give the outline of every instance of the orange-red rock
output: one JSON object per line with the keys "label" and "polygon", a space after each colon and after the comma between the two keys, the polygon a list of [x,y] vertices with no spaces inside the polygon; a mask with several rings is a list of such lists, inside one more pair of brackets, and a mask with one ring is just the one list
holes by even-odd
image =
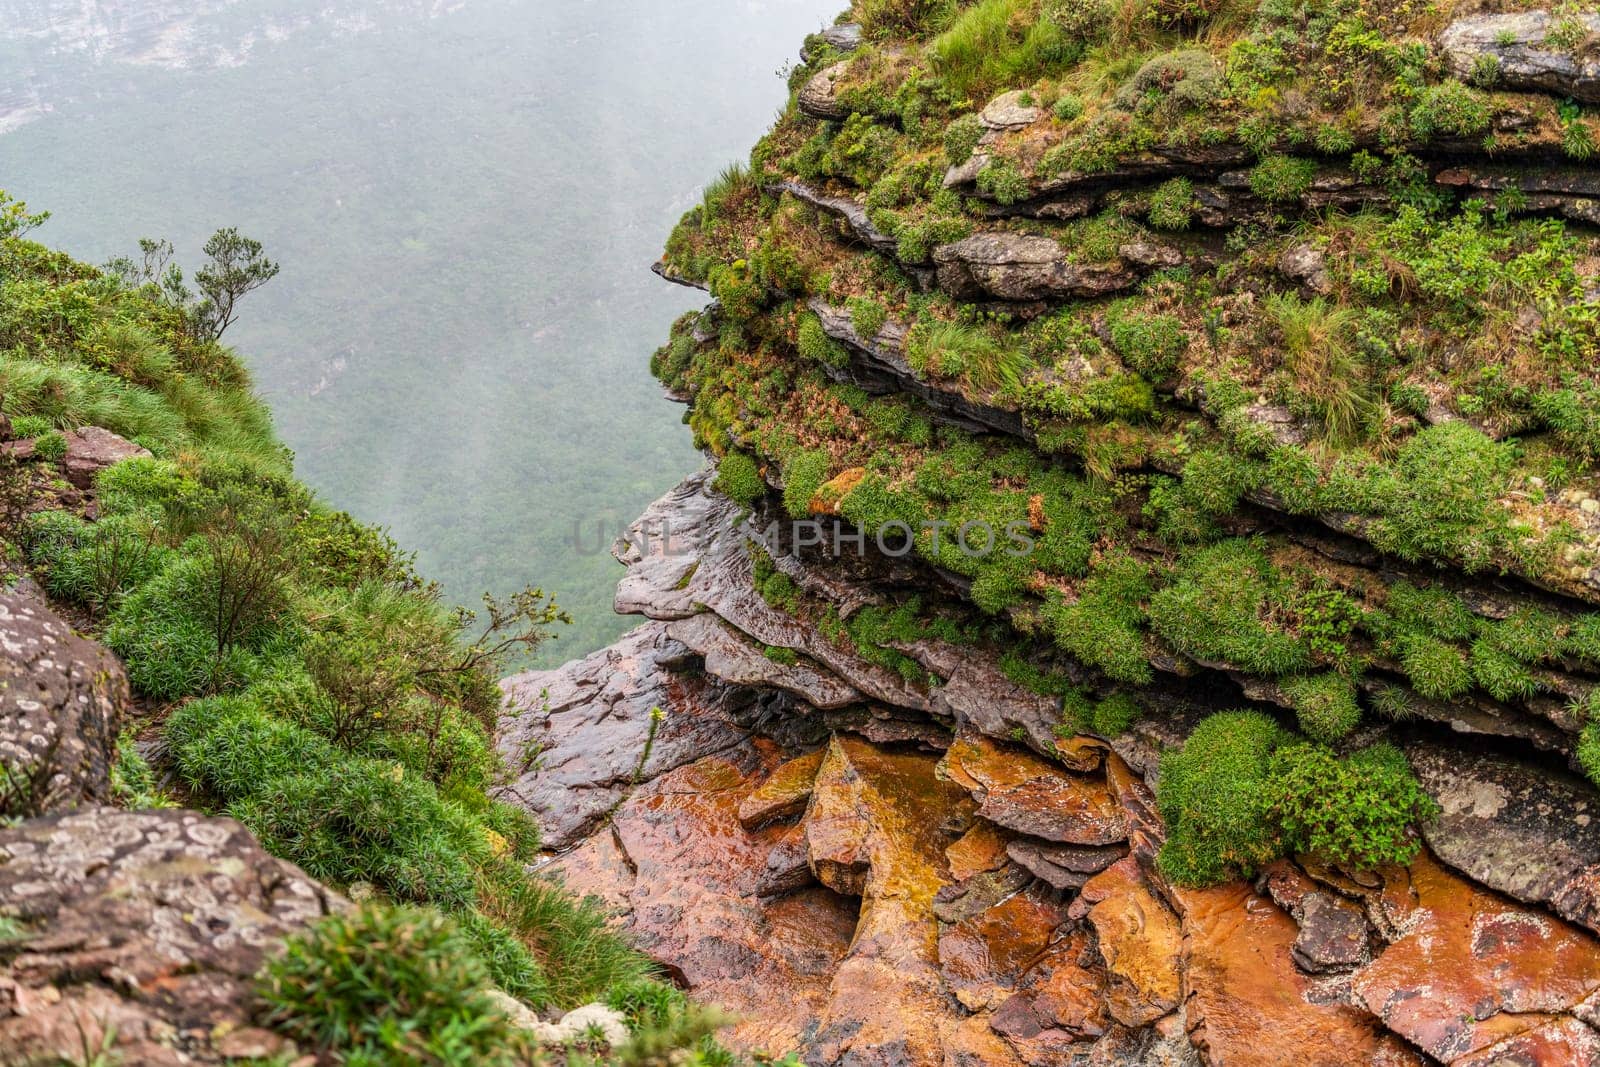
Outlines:
{"label": "orange-red rock", "polygon": [[1103,779],[1076,776],[1023,748],[999,743],[981,735],[965,734],[952,743],[941,765],[946,776],[969,790],[980,803],[978,815],[1000,826],[1049,841],[1085,845],[1107,845],[1127,838],[1127,822],[1123,811],[1108,791]]}
{"label": "orange-red rock", "polygon": [[1576,1019],[1568,1017],[1535,1026],[1521,1033],[1454,1062],[1452,1067],[1594,1067],[1600,1063],[1600,1033]]}
{"label": "orange-red rock", "polygon": [[893,752],[854,738],[837,736],[831,742],[815,780],[804,824],[813,868],[824,884],[862,895],[859,923],[847,956],[838,966],[813,1040],[805,1046],[806,1059],[872,1065],[938,1063],[943,1057],[941,1032],[948,1022],[949,1002],[938,967],[938,925],[934,913],[934,896],[950,878],[944,852],[971,823],[971,802],[959,787],[934,775],[935,758],[917,753]]}
{"label": "orange-red rock", "polygon": [[1018,892],[980,912],[944,928],[939,937],[939,957],[945,981],[963,1006],[974,1011],[997,1007],[1008,998],[1025,972],[1043,956],[1066,916],[1065,909],[1042,890]]}
{"label": "orange-red rock", "polygon": [[1136,862],[1130,857],[1111,866],[1084,885],[1074,910],[1087,903],[1086,916],[1097,934],[1099,949],[1108,969],[1107,1008],[1113,1018],[1127,1026],[1145,1025],[1177,1009],[1180,996],[1179,961],[1183,938],[1177,917],[1148,887]]}
{"label": "orange-red rock", "polygon": [[1600,942],[1587,932],[1547,914],[1530,911],[1450,873],[1425,853],[1411,865],[1409,883],[1417,906],[1404,922],[1405,934],[1354,976],[1354,994],[1391,1029],[1438,1059],[1449,1063],[1544,1023],[1600,990]]}
{"label": "orange-red rock", "polygon": [[623,912],[621,922],[645,951],[679,976],[698,998],[723,1005],[742,1018],[723,1037],[733,1047],[781,1054],[796,1045],[828,1001],[832,974],[849,947],[855,922],[854,904],[816,886],[768,902],[759,896],[771,849],[792,829],[778,825],[750,834],[738,823],[740,802],[781,760],[774,746],[760,743],[728,757],[709,757],[670,772],[640,787],[614,814],[610,831],[596,834],[555,865],[575,891],[596,893]]}
{"label": "orange-red rock", "polygon": [[1091,964],[1088,935],[1081,930],[1070,930],[1026,973],[1016,993],[994,1012],[989,1025],[1008,1042],[1024,1062],[1035,1065],[1070,1063],[1075,1054],[1086,1052],[1094,1040],[1105,1033],[1110,1022],[1105,1011],[1103,973]]}
{"label": "orange-red rock", "polygon": [[811,795],[812,785],[826,751],[820,749],[783,764],[764,782],[745,797],[740,804],[738,814],[741,824],[750,830],[770,821],[795,815],[804,810]]}
{"label": "orange-red rock", "polygon": [[1190,1038],[1211,1067],[1266,1067],[1292,1063],[1296,1067],[1346,1067],[1377,1063],[1421,1063],[1388,1035],[1381,1034],[1369,1014],[1337,1000],[1318,998],[1316,984],[1295,967],[1290,952],[1299,930],[1287,913],[1242,882],[1210,888],[1174,890],[1180,912],[1185,956],[1182,985]]}
{"label": "orange-red rock", "polygon": [[958,882],[963,881],[976,874],[993,871],[1004,865],[1007,859],[1007,836],[986,821],[980,821],[968,832],[946,849],[946,857],[952,880]]}

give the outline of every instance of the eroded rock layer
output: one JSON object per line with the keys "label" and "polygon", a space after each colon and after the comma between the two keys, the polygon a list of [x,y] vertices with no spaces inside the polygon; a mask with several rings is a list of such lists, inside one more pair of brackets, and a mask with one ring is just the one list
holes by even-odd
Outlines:
{"label": "eroded rock layer", "polygon": [[[1448,727],[1418,723],[1406,742],[1420,776],[1444,809],[1415,863],[1366,873],[1305,859],[1279,861],[1255,880],[1199,889],[1172,884],[1156,863],[1164,832],[1150,786],[1158,747],[1180,740],[1198,712],[1178,697],[1116,739],[1060,734],[1060,707],[1009,682],[979,647],[908,643],[924,674],[914,685],[767,603],[754,588],[755,521],[697,476],[657,503],[617,551],[629,568],[618,606],[655,617],[613,649],[560,669],[507,680],[506,755],[536,736],[540,747],[507,796],[599,798],[584,819],[555,824],[561,851],[547,861],[574,888],[604,897],[639,943],[690,990],[739,1014],[731,1042],[771,1054],[796,1049],[807,1064],[1385,1064],[1587,1064],[1600,1046],[1600,941],[1589,928],[1595,912],[1566,902],[1594,881],[1584,794],[1518,794],[1530,764],[1453,748]],[[845,606],[878,603],[896,580],[914,580],[889,561],[806,559],[777,552],[770,566]],[[683,623],[714,620],[716,643],[676,641]],[[671,549],[647,530],[672,526]],[[777,640],[797,657],[766,655]]]}

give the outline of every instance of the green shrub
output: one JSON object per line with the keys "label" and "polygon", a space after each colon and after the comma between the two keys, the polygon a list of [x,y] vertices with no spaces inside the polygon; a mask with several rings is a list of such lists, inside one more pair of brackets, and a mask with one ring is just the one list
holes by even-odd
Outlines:
{"label": "green shrub", "polygon": [[797,347],[800,354],[805,358],[830,367],[841,368],[849,363],[849,355],[843,345],[828,336],[819,318],[814,314],[808,312],[802,317],[797,334]]}
{"label": "green shrub", "polygon": [[1269,155],[1261,160],[1251,172],[1249,180],[1251,190],[1258,196],[1272,203],[1286,203],[1298,200],[1310,187],[1316,175],[1316,163],[1308,159],[1282,155]]}
{"label": "green shrub", "polygon": [[1159,381],[1171,375],[1177,368],[1179,360],[1188,345],[1182,321],[1173,316],[1133,311],[1122,311],[1109,317],[1109,332],[1112,345],[1131,369],[1154,381]]}
{"label": "green shrub", "polygon": [[993,159],[977,175],[976,184],[978,191],[1002,205],[1011,205],[1027,198],[1030,191],[1028,180],[1012,160],[1003,157]]}
{"label": "green shrub", "polygon": [[1540,686],[1528,668],[1511,655],[1499,649],[1489,639],[1481,639],[1473,643],[1470,654],[1471,672],[1476,683],[1497,700],[1508,702],[1527,698],[1538,692]]}
{"label": "green shrub", "polygon": [[1180,884],[1203,885],[1251,875],[1284,854],[1307,853],[1324,860],[1365,868],[1411,861],[1419,848],[1412,826],[1434,817],[1439,809],[1421,789],[1403,755],[1389,744],[1372,746],[1341,759],[1326,745],[1297,741],[1266,714],[1240,711],[1216,714],[1203,720],[1181,747],[1162,753],[1156,800],[1169,834],[1159,858],[1163,873]]}
{"label": "green shrub", "polygon": [[34,442],[34,454],[41,459],[53,463],[59,462],[65,457],[68,447],[65,437],[59,432],[51,431],[36,438]]}
{"label": "green shrub", "polygon": [[858,337],[866,341],[871,341],[883,330],[888,318],[887,310],[882,303],[869,297],[852,297],[847,302],[852,328]]}
{"label": "green shrub", "polygon": [[1584,726],[1580,734],[1576,755],[1579,764],[1591,782],[1600,785],[1600,722],[1592,721]]}
{"label": "green shrub", "polygon": [[952,166],[960,166],[970,159],[984,132],[984,128],[977,114],[968,114],[953,120],[946,128],[943,142],[947,161]]}
{"label": "green shrub", "polygon": [[394,900],[434,903],[452,910],[470,907],[474,899],[475,869],[492,858],[492,846],[481,826],[459,807],[441,801],[432,786],[393,763],[350,757],[322,771],[308,771],[268,780],[229,807],[228,812],[254,832],[268,851],[293,861],[313,877],[342,887],[358,881],[368,881]]}
{"label": "green shrub", "polygon": [[1400,580],[1388,587],[1387,611],[1405,628],[1447,641],[1459,641],[1471,638],[1475,631],[1475,618],[1459,597],[1440,587],[1419,587]]}
{"label": "green shrub", "polygon": [[1130,726],[1142,716],[1144,710],[1130,695],[1118,693],[1098,702],[1094,707],[1092,719],[1095,732],[1104,737],[1113,738],[1125,733]]}
{"label": "green shrub", "polygon": [[1078,97],[1071,94],[1064,94],[1058,98],[1053,106],[1052,111],[1055,118],[1063,122],[1070,122],[1081,116],[1084,111],[1083,101]]}
{"label": "green shrub", "polygon": [[1270,758],[1268,771],[1275,797],[1270,816],[1279,827],[1286,852],[1307,853],[1370,869],[1385,864],[1406,864],[1413,860],[1421,846],[1411,826],[1437,816],[1438,807],[1422,790],[1402,753],[1390,744],[1373,745],[1342,760],[1323,745],[1297,744],[1279,748]]}
{"label": "green shrub", "polygon": [[934,321],[920,322],[909,332],[906,344],[907,361],[918,374],[934,378],[963,378],[975,386],[987,390],[1019,391],[1028,365],[1027,355],[1007,338],[998,337],[991,329],[954,322]]}
{"label": "green shrub", "polygon": [[1331,744],[1345,737],[1360,723],[1360,711],[1354,684],[1347,676],[1334,672],[1289,679],[1282,685],[1295,710],[1301,731],[1315,741]]}
{"label": "green shrub", "polygon": [[287,940],[285,951],[268,962],[258,986],[263,1021],[276,1030],[345,1062],[424,1067],[476,1064],[510,1067],[523,1062],[524,1040],[487,995],[490,977],[470,942],[450,920],[432,910],[368,906],[350,915],[334,915]]}
{"label": "green shrub", "polygon": [[1081,586],[1077,600],[1069,602],[1053,597],[1041,612],[1058,646],[1085,664],[1096,667],[1114,680],[1139,684],[1148,683],[1153,677],[1143,631],[1142,603],[1151,594],[1148,568],[1130,555],[1120,553],[1103,558]]}
{"label": "green shrub", "polygon": [[1425,635],[1411,635],[1402,640],[1400,646],[1402,666],[1416,691],[1423,696],[1436,699],[1452,699],[1465,693],[1471,688],[1472,678],[1465,655],[1455,646]]}
{"label": "green shrub", "polygon": [[1079,58],[1082,44],[1059,22],[1048,14],[1039,15],[1033,0],[978,0],[960,10],[947,29],[929,45],[935,69],[952,92],[959,96],[990,93],[1008,85],[1027,84]]}
{"label": "green shrub", "polygon": [[1426,428],[1402,446],[1394,466],[1397,482],[1394,492],[1382,501],[1383,516],[1372,524],[1370,537],[1377,546],[1409,560],[1456,560],[1472,571],[1490,565],[1509,538],[1509,516],[1497,502],[1515,462],[1513,450],[1463,422],[1450,422]]}
{"label": "green shrub", "polygon": [[767,487],[755,459],[743,452],[728,452],[719,462],[717,476],[713,484],[716,489],[743,507],[748,508],[765,495]]}
{"label": "green shrub", "polygon": [[1291,738],[1272,718],[1255,711],[1222,712],[1204,719],[1180,747],[1162,753],[1156,800],[1169,836],[1158,857],[1163,874],[1183,885],[1202,885],[1250,875],[1282,854],[1282,844],[1269,818],[1274,800],[1268,779],[1271,754]]}
{"label": "green shrub", "polygon": [[1457,137],[1473,137],[1489,129],[1491,117],[1490,108],[1485,97],[1460,82],[1451,80],[1425,89],[1419,96],[1410,113],[1411,128],[1418,138],[1425,139],[1441,134]]}
{"label": "green shrub", "polygon": [[1149,224],[1159,229],[1174,231],[1187,230],[1191,224],[1196,202],[1191,181],[1184,178],[1174,178],[1161,185],[1151,194],[1148,215]]}

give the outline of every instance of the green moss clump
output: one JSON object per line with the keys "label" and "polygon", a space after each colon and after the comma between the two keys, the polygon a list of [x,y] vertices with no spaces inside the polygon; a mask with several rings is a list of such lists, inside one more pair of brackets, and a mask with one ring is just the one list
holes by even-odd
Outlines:
{"label": "green moss clump", "polygon": [[745,508],[749,508],[766,493],[767,487],[756,460],[743,452],[728,452],[719,463],[717,476],[713,483],[714,488]]}
{"label": "green moss clump", "polygon": [[1169,836],[1159,855],[1162,873],[1184,885],[1205,885],[1251,874],[1282,854],[1282,843],[1269,819],[1274,799],[1269,788],[1269,766],[1272,753],[1291,738],[1273,719],[1261,713],[1244,711],[1215,714],[1203,721],[1179,748],[1162,753],[1157,799]]}
{"label": "green moss clump", "polygon": [[1270,621],[1289,605],[1289,588],[1259,548],[1248,542],[1228,541],[1197,551],[1185,564],[1175,582],[1155,593],[1150,602],[1149,615],[1152,628],[1173,646],[1200,659],[1225,661],[1255,673],[1271,676],[1298,672],[1310,665],[1310,651],[1300,639],[1282,631]]}
{"label": "green moss clump", "polygon": [[1113,347],[1130,368],[1149,379],[1158,381],[1167,377],[1176,369],[1179,359],[1187,345],[1187,338],[1181,321],[1171,315],[1153,314],[1124,309],[1110,317],[1110,339]]}
{"label": "green moss clump", "polygon": [[1284,854],[1303,853],[1364,868],[1411,861],[1419,846],[1412,827],[1437,815],[1437,806],[1423,792],[1400,751],[1388,745],[1371,746],[1342,759],[1325,745],[1298,741],[1266,714],[1242,711],[1221,713],[1205,719],[1179,748],[1163,753],[1156,799],[1170,836],[1159,857],[1163,873],[1182,884],[1203,885],[1251,875]]}
{"label": "green moss clump", "polygon": [[1267,768],[1274,795],[1270,818],[1278,825],[1286,852],[1311,854],[1366,868],[1413,861],[1421,845],[1411,827],[1435,817],[1440,809],[1422,790],[1401,751],[1388,744],[1373,745],[1342,760],[1322,745],[1294,744],[1276,750]]}
{"label": "green moss clump", "polygon": [[1295,710],[1301,731],[1314,740],[1329,744],[1344,738],[1360,723],[1360,710],[1353,681],[1335,671],[1288,680],[1283,687]]}
{"label": "green moss clump", "polygon": [[792,518],[801,519],[811,514],[810,503],[827,479],[831,460],[827,452],[819,450],[798,451],[785,462],[783,469],[783,498],[785,509]]}

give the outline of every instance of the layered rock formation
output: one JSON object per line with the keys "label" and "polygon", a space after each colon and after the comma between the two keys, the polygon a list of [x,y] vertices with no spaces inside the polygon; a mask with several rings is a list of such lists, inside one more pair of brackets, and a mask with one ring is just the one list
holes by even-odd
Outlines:
{"label": "layered rock formation", "polygon": [[120,663],[102,646],[79,637],[37,594],[23,590],[0,594],[0,813],[13,820],[0,829],[0,1060],[24,1063],[124,1063],[162,1067],[292,1054],[293,1044],[254,1025],[254,980],[269,951],[306,924],[345,906],[343,899],[270,854],[236,821],[183,810],[127,811],[109,807],[117,738],[126,714],[127,686]]}
{"label": "layered rock formation", "polygon": [[[1425,832],[1430,846],[1411,866],[1359,871],[1306,859],[1276,863],[1253,882],[1198,889],[1172,884],[1155,862],[1164,834],[1148,782],[1155,748],[1199,714],[1178,696],[1113,740],[1059,734],[1060,708],[1010,682],[982,652],[932,641],[906,646],[928,679],[913,685],[766,603],[752,585],[751,551],[761,525],[711,489],[701,473],[658,502],[616,549],[627,567],[617,606],[653,619],[614,647],[566,667],[508,678],[502,750],[520,771],[505,793],[540,812],[551,832],[549,870],[617,907],[622,925],[690,991],[738,1013],[732,1044],[773,1054],[797,1049],[807,1064],[1410,1064],[1587,1063],[1600,1053],[1600,944],[1591,903],[1595,853],[1586,786],[1518,786],[1545,769],[1511,758],[1455,750],[1445,728],[1418,728],[1411,736],[1412,761],[1444,812]],[[879,602],[910,571],[779,553],[772,565],[844,605]],[[804,659],[769,658],[763,648],[780,640]]]}

